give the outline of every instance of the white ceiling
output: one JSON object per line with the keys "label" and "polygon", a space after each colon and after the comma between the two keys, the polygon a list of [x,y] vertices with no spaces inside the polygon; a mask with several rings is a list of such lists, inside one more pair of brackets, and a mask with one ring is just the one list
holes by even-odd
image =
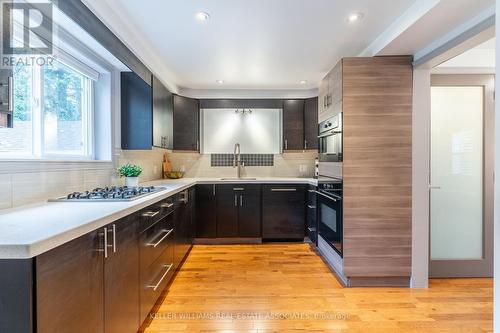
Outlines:
{"label": "white ceiling", "polygon": [[380,52],[380,55],[409,54],[414,55],[419,51],[423,49],[431,42],[447,34],[453,29],[491,7],[495,5],[495,0],[439,0],[433,8],[420,18],[405,31],[403,32]]}
{"label": "white ceiling", "polygon": [[[163,0],[86,0],[97,11],[100,2],[105,2],[133,32],[137,39],[160,59],[171,81],[180,87],[195,89],[305,89],[317,88],[319,82],[341,57],[357,55],[373,41],[383,30],[417,0],[189,0],[167,1]],[[351,12],[364,12],[364,19],[356,24],[349,24],[346,19]],[[210,14],[210,20],[205,22],[196,21],[195,14],[201,10]],[[102,10],[97,14],[106,22],[112,13]],[[130,36],[123,36],[123,31],[115,32],[129,44],[133,42]],[[224,85],[217,84],[215,80],[224,80]],[[307,84],[300,84],[299,80],[308,80]]]}
{"label": "white ceiling", "polygon": [[436,72],[442,73],[445,72],[449,73],[455,70],[458,72],[465,70],[474,74],[474,70],[477,74],[488,72],[493,73],[495,68],[495,38],[492,39],[469,50],[443,63],[438,66]]}

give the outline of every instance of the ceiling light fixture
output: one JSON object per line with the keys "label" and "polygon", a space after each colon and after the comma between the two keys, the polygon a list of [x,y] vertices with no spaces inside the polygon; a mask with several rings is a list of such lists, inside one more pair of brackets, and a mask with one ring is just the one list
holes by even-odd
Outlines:
{"label": "ceiling light fixture", "polygon": [[198,12],[196,15],[196,19],[200,21],[206,21],[210,19],[210,15],[208,13],[204,12]]}
{"label": "ceiling light fixture", "polygon": [[360,21],[364,16],[364,14],[360,12],[354,12],[356,13],[351,13],[348,17],[348,19],[347,19],[349,23],[354,23]]}
{"label": "ceiling light fixture", "polygon": [[299,83],[303,85],[307,83],[309,81],[305,80],[300,80]]}
{"label": "ceiling light fixture", "polygon": [[216,80],[216,83],[221,84],[225,83],[224,82],[224,80]]}

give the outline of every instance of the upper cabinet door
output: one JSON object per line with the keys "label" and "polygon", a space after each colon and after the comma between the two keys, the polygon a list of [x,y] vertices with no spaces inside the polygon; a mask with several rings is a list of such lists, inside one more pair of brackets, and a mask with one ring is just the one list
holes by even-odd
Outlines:
{"label": "upper cabinet door", "polygon": [[342,100],[343,92],[343,62],[341,59],[337,64],[332,70],[330,76],[330,81],[329,88],[331,96],[331,104],[334,105]]}
{"label": "upper cabinet door", "polygon": [[152,95],[153,107],[153,146],[168,149],[173,149],[173,96],[163,84],[157,78],[153,76],[152,87],[153,97]]}
{"label": "upper cabinet door", "polygon": [[283,100],[283,150],[300,150],[304,149],[304,100],[300,100]]}
{"label": "upper cabinet door", "polygon": [[304,149],[315,150],[319,149],[318,148],[318,97],[314,97],[305,100],[304,113]]}
{"label": "upper cabinet door", "polygon": [[0,72],[0,127],[6,127],[13,128],[13,90],[14,90],[13,83],[13,71],[10,69],[2,69]]}
{"label": "upper cabinet door", "polygon": [[152,96],[150,82],[146,83],[143,79],[133,72],[121,72],[121,143],[122,149],[131,150],[150,150],[152,147]]}
{"label": "upper cabinet door", "polygon": [[195,99],[185,97],[177,95],[173,95],[173,118],[174,128],[173,132],[174,134],[173,149],[176,150],[195,151],[199,151],[199,101]]}

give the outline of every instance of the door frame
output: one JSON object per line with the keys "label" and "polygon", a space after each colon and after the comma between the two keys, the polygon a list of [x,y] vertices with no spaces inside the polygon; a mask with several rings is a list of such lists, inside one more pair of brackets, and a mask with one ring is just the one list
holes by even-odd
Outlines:
{"label": "door frame", "polygon": [[[494,142],[495,130],[494,126],[495,118],[494,112],[495,108],[495,90],[494,86],[495,76],[491,75],[462,74],[458,75],[454,74],[436,74],[431,76],[431,87],[440,86],[479,86],[483,87],[484,98],[483,111],[483,259],[477,260],[431,260],[431,198],[430,194],[431,188],[429,188],[429,276],[433,278],[456,277],[493,277],[493,236],[494,180]],[[431,164],[429,164],[429,185],[431,180],[430,177]],[[430,156],[429,157],[429,163],[432,163]],[[432,142],[429,136],[429,144]],[[429,153],[431,149],[429,145]]]}

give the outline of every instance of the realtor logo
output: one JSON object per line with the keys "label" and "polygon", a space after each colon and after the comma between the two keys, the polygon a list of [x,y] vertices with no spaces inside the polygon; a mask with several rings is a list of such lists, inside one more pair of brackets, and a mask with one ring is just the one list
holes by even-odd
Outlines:
{"label": "realtor logo", "polygon": [[21,3],[11,2],[4,2],[2,8],[2,51],[3,55],[19,55],[23,54],[42,55],[52,55],[52,3],[39,3],[25,2]]}

